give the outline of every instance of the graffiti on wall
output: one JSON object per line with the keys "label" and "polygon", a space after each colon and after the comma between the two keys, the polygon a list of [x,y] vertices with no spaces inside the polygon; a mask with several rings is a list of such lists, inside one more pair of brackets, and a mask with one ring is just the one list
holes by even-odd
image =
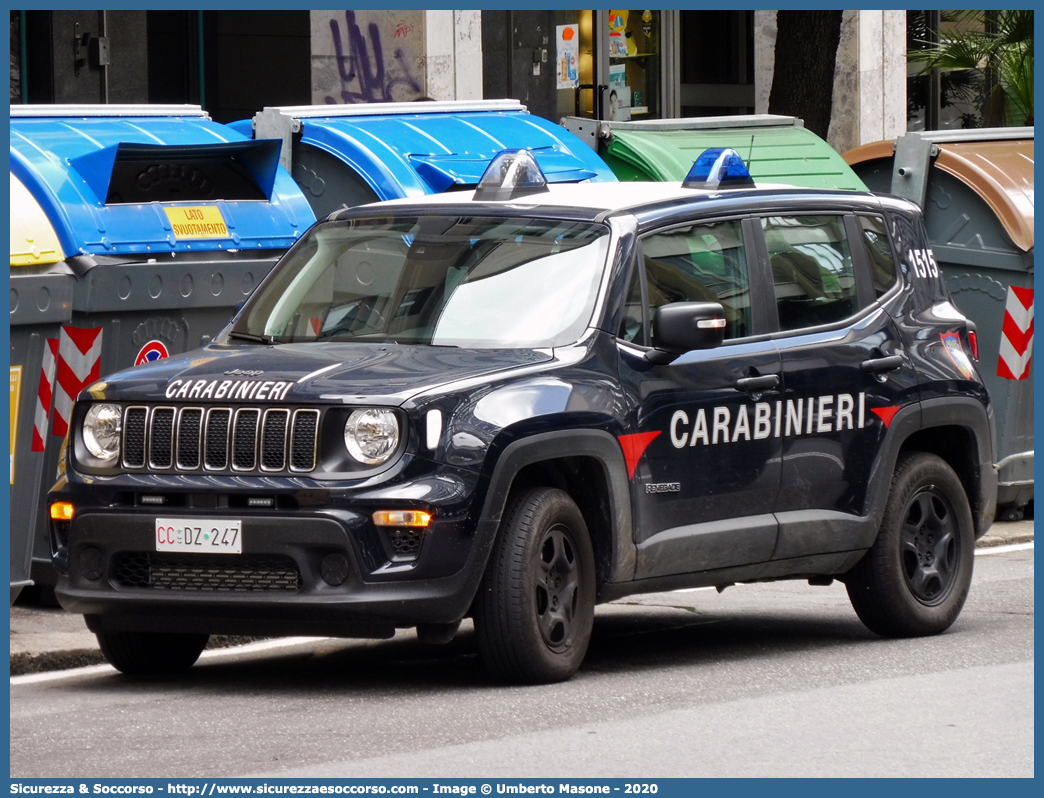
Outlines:
{"label": "graffiti on wall", "polygon": [[[337,96],[327,93],[324,98],[326,104],[386,102],[412,100],[421,94],[422,88],[410,67],[411,56],[401,47],[395,47],[391,54],[391,61],[386,63],[380,28],[376,22],[369,22],[364,33],[357,21],[355,11],[347,10],[343,23],[336,18],[329,18],[329,27],[340,86]],[[414,26],[401,22],[395,29],[393,38],[406,39]]]}

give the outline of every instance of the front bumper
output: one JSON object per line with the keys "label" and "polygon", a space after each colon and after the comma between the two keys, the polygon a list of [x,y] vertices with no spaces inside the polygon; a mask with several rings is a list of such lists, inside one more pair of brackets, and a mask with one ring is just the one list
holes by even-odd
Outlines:
{"label": "front bumper", "polygon": [[[384,507],[402,506],[401,494],[360,499],[358,493],[325,492],[321,497],[287,493],[272,509],[258,510],[234,506],[237,497],[223,493],[214,506],[214,496],[168,494],[167,498],[183,504],[158,508],[140,506],[141,495],[76,482],[51,491],[50,501],[71,501],[77,510],[63,528],[52,522],[52,555],[60,576],[55,594],[64,609],[85,615],[93,631],[154,631],[265,635],[320,635],[354,637],[388,637],[399,627],[459,621],[467,613],[480,581],[495,531],[495,522],[478,520],[473,510],[474,491],[449,491],[444,502],[429,505],[436,520],[425,530],[416,559],[402,560],[391,548],[384,530],[374,526],[370,516],[377,500]],[[156,552],[156,517],[182,519],[238,519],[242,525],[242,554],[216,554]]]}

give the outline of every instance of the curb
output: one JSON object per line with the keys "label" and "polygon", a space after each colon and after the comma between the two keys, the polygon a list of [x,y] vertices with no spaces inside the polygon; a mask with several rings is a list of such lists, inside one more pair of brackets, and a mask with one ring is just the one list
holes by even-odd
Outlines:
{"label": "curb", "polygon": [[1012,545],[1033,542],[1035,535],[1031,532],[1025,533],[1015,534],[1003,537],[999,536],[992,536],[988,534],[976,542],[976,548],[986,548],[1005,545]]}
{"label": "curb", "polygon": [[[10,655],[10,677],[18,676],[104,664],[107,662],[100,649],[76,649],[36,653],[20,652]],[[262,637],[244,636],[212,635],[205,650],[227,648],[244,645],[266,639]]]}

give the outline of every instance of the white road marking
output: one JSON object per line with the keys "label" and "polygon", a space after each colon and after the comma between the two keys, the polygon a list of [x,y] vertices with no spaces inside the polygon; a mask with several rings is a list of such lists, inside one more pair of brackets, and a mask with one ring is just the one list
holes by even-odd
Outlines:
{"label": "white road marking", "polygon": [[978,557],[995,554],[1026,550],[1034,548],[1034,541],[1029,542],[991,547],[977,548],[975,551],[975,556]]}

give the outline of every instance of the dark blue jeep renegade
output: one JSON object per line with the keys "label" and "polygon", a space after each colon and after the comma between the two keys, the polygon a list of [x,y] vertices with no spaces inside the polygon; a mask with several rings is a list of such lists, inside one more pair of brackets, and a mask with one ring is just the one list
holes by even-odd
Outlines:
{"label": "dark blue jeep renegade", "polygon": [[77,402],[61,478],[49,496],[60,604],[84,616],[110,663],[128,673],[170,672],[192,666],[211,634],[391,637],[396,628],[416,627],[422,640],[445,642],[470,615],[486,666],[507,681],[542,682],[566,679],[579,668],[590,640],[595,604],[635,593],[778,579],[845,582],[857,614],[872,631],[893,637],[940,633],[953,623],[968,595],[975,543],[994,519],[996,484],[992,410],[974,359],[974,326],[950,303],[915,206],[894,197],[752,185],[737,155],[729,151],[707,153],[683,185],[631,183],[547,186],[526,152],[503,153],[476,190],[355,208],[318,223],[291,249],[222,334],[202,350],[121,372],[87,388]]}

